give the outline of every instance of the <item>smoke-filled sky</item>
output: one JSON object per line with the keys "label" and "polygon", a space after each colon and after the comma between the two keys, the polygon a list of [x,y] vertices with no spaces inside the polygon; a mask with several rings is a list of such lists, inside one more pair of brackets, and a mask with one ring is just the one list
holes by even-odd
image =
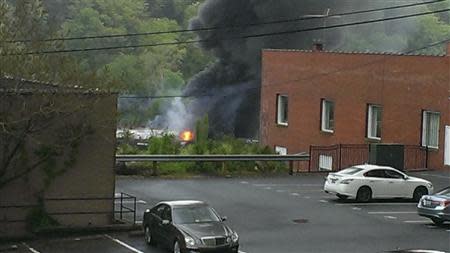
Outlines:
{"label": "smoke-filled sky", "polygon": [[[206,94],[215,96],[202,97],[189,104],[189,112],[194,114],[193,118],[201,116],[208,112],[210,123],[210,128],[214,134],[234,134],[240,137],[254,137],[258,135],[259,117],[259,94],[261,61],[260,57],[262,48],[303,49],[310,49],[314,41],[319,40],[324,43],[325,49],[332,50],[338,48],[349,49],[348,45],[343,45],[343,38],[346,33],[359,33],[372,32],[374,27],[383,29],[390,28],[389,32],[406,37],[411,25],[411,20],[399,21],[388,25],[382,23],[351,28],[330,30],[239,40],[228,40],[226,38],[280,31],[292,30],[378,18],[416,12],[417,7],[401,11],[379,12],[372,15],[363,15],[329,19],[325,20],[319,19],[274,25],[252,26],[216,30],[198,33],[199,38],[203,40],[209,40],[199,45],[205,50],[211,51],[217,59],[215,64],[196,75],[189,83],[185,91],[185,95],[193,95]],[[411,3],[415,1],[347,0],[207,0],[201,7],[197,16],[191,22],[191,28],[216,27],[231,27],[243,24],[253,24],[275,20],[296,18],[308,15],[318,15],[323,14],[329,9],[330,15],[340,13]],[[403,49],[405,44],[379,41],[376,47],[381,51],[397,51]]]}

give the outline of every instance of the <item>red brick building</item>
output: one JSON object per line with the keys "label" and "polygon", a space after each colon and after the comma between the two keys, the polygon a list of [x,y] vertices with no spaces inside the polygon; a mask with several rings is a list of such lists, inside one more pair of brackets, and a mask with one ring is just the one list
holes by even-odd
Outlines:
{"label": "red brick building", "polygon": [[292,153],[308,152],[311,145],[391,143],[429,147],[428,167],[436,169],[450,168],[450,43],[446,55],[442,56],[329,52],[318,50],[308,51],[286,50],[263,50],[262,55],[262,71],[260,139],[263,144],[271,146],[282,152]]}

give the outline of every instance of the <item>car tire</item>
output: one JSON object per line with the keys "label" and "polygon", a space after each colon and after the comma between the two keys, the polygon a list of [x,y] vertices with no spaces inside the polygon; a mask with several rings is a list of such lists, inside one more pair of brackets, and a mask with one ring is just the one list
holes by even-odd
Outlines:
{"label": "car tire", "polygon": [[348,196],[339,194],[336,194],[336,195],[340,200],[344,200],[348,199]]}
{"label": "car tire", "polygon": [[431,218],[432,222],[437,226],[441,226],[442,225],[444,221],[442,219],[436,218]]}
{"label": "car tire", "polygon": [[149,226],[145,226],[144,231],[144,236],[146,244],[151,245],[156,245],[155,241],[153,237],[150,229]]}
{"label": "car tire", "polygon": [[357,193],[356,200],[359,202],[369,202],[371,200],[372,196],[372,192],[370,188],[366,186],[362,186],[364,187],[359,188]]}
{"label": "car tire", "polygon": [[413,199],[415,202],[419,202],[422,196],[428,194],[428,190],[423,186],[421,186],[417,187],[414,191],[413,195]]}
{"label": "car tire", "polygon": [[178,241],[177,240],[174,242],[173,249],[173,253],[181,253],[180,245]]}

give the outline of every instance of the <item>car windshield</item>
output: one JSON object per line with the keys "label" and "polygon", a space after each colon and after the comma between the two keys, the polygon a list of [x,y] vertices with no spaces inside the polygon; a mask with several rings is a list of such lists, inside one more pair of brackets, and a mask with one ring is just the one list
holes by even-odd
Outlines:
{"label": "car windshield", "polygon": [[363,169],[355,167],[349,167],[351,168],[347,168],[339,172],[339,174],[352,175],[353,175],[363,170]]}
{"label": "car windshield", "polygon": [[442,190],[437,193],[436,194],[436,195],[440,195],[449,196],[450,198],[450,187],[448,188],[446,188]]}
{"label": "car windshield", "polygon": [[212,222],[216,222],[220,221],[219,217],[216,214],[210,207],[206,206],[191,206],[187,207],[178,207],[173,209],[173,222],[176,224],[189,224],[193,223]]}

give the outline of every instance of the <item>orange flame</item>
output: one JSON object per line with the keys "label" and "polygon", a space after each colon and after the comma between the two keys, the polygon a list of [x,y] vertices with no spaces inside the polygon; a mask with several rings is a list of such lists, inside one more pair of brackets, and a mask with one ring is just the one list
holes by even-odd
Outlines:
{"label": "orange flame", "polygon": [[179,136],[181,140],[185,142],[189,142],[193,141],[194,137],[194,133],[192,131],[188,130],[185,130],[181,132]]}

